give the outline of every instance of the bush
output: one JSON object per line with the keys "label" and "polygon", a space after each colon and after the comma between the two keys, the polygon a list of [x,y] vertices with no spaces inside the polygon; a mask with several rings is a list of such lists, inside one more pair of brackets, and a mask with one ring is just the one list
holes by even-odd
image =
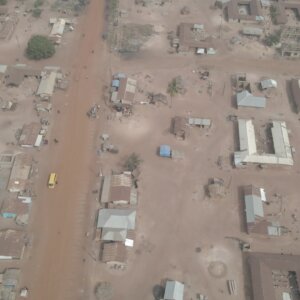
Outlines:
{"label": "bush", "polygon": [[142,161],[137,153],[132,153],[131,155],[127,157],[126,161],[124,162],[123,167],[125,171],[129,171],[132,172],[137,169]]}
{"label": "bush", "polygon": [[7,4],[7,0],[0,0],[0,5],[6,5]]}
{"label": "bush", "polygon": [[35,8],[37,8],[43,5],[43,0],[35,0],[34,5]]}
{"label": "bush", "polygon": [[272,34],[267,35],[264,40],[266,45],[270,47],[274,45],[277,45],[280,41],[280,33],[281,35],[280,31],[278,31]]}
{"label": "bush", "polygon": [[39,35],[35,35],[30,39],[27,46],[26,53],[27,57],[30,59],[38,60],[48,58],[53,56],[55,52],[55,48],[54,45],[51,40],[48,39],[48,37]]}
{"label": "bush", "polygon": [[32,16],[36,18],[39,18],[42,12],[43,11],[39,8],[34,8],[32,11]]}

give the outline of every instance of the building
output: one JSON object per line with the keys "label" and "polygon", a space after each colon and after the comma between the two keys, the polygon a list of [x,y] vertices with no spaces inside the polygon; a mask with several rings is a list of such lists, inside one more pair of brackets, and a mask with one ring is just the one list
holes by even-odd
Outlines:
{"label": "building", "polygon": [[248,234],[252,233],[274,235],[281,235],[281,227],[268,221],[265,216],[264,209],[264,204],[266,200],[264,190],[261,188],[257,188],[252,185],[244,186],[244,197],[245,211],[247,230]]}
{"label": "building", "polygon": [[159,156],[163,157],[167,157],[170,158],[172,153],[171,148],[169,145],[161,145],[159,148]]}
{"label": "building", "polygon": [[52,96],[55,88],[57,76],[57,72],[55,71],[51,71],[47,72],[42,72],[42,76],[36,95],[40,96],[43,100],[49,100]]}
{"label": "building", "polygon": [[215,52],[213,43],[212,38],[207,35],[204,29],[204,25],[200,24],[190,23],[181,23],[178,28],[178,39],[173,40],[173,46],[178,48],[178,52],[186,52],[193,51],[198,54],[209,54]]}
{"label": "building", "polygon": [[100,209],[98,215],[97,228],[102,230],[101,235],[101,240],[106,241],[119,241],[130,244],[130,231],[134,231],[135,229],[136,213],[136,209]]}
{"label": "building", "polygon": [[15,155],[14,163],[12,167],[8,184],[7,189],[11,192],[21,192],[25,190],[29,181],[30,173],[31,173],[32,161],[32,157],[28,154],[22,153]]}
{"label": "building", "polygon": [[182,282],[174,281],[169,281],[169,279],[166,283],[165,291],[163,300],[183,300],[184,292],[184,284],[180,283]]}
{"label": "building", "polygon": [[225,14],[229,22],[259,22],[264,21],[260,7],[257,1],[258,0],[231,0],[225,7]]}
{"label": "building", "polygon": [[115,104],[129,107],[133,105],[137,88],[137,81],[133,79],[126,76],[125,74],[120,73],[113,76],[112,85],[113,91],[111,97],[111,102]]}
{"label": "building", "polygon": [[37,141],[38,141],[39,134],[41,129],[41,125],[39,123],[35,123],[33,122],[29,124],[23,126],[21,134],[19,140],[19,145],[22,147],[31,147],[35,146]]}
{"label": "building", "polygon": [[52,28],[49,36],[51,40],[53,40],[56,44],[60,44],[61,43],[61,39],[63,35],[66,23],[66,19],[62,18],[51,18],[50,21],[51,26],[52,24]]}
{"label": "building", "polygon": [[125,205],[137,205],[137,189],[133,186],[132,177],[131,173],[121,173],[123,174],[105,176],[103,182],[101,191],[100,200],[102,204]]}
{"label": "building", "polygon": [[111,242],[109,243],[104,243],[103,246],[101,256],[101,261],[107,264],[111,264],[116,265],[114,264],[121,265],[125,265],[127,260],[127,249],[124,243],[120,242]]}
{"label": "building", "polygon": [[296,110],[299,114],[300,108],[300,79],[292,79],[290,82],[290,87],[292,98],[296,108]]}
{"label": "building", "polygon": [[263,35],[263,29],[256,27],[244,27],[242,30],[242,34],[245,35],[250,36],[254,36],[259,37]]}
{"label": "building", "polygon": [[284,165],[291,166],[294,164],[292,154],[286,123],[281,121],[273,121],[271,131],[274,149],[274,153],[264,153],[260,154],[257,150],[256,143],[255,132],[252,120],[238,119],[239,141],[239,151],[234,152],[234,165],[237,167],[250,163],[257,164],[265,164]]}
{"label": "building", "polygon": [[296,255],[276,254],[266,253],[248,252],[244,254],[245,262],[249,269],[251,278],[252,296],[252,300],[260,300],[281,299],[286,300],[298,299],[300,293],[298,284],[300,279],[300,256]]}
{"label": "building", "polygon": [[237,107],[246,107],[261,108],[265,108],[266,104],[266,98],[264,97],[253,96],[251,93],[246,90],[244,90],[242,91],[237,93],[236,98],[237,103]]}
{"label": "building", "polygon": [[297,18],[300,19],[300,3],[292,0],[277,0],[276,2],[272,2],[272,6],[273,6],[276,13],[274,15],[275,23],[279,25],[283,25],[287,23],[288,21],[288,17],[286,11],[287,9],[294,11]]}
{"label": "building", "polygon": [[30,198],[26,198],[12,197],[6,196],[8,197],[5,197],[3,202],[1,206],[1,215],[3,218],[10,219],[14,219],[17,224],[20,225],[26,225],[28,222],[31,203],[31,199]]}
{"label": "building", "polygon": [[187,130],[187,122],[186,118],[177,116],[173,118],[171,124],[171,131],[175,136],[177,138],[183,140],[186,138]]}
{"label": "building", "polygon": [[15,300],[17,297],[17,289],[19,281],[20,275],[20,271],[19,269],[9,268],[10,269],[6,269],[1,273],[0,274],[0,299],[3,300]]}
{"label": "building", "polygon": [[12,66],[8,66],[5,73],[5,84],[9,86],[18,86],[23,82],[24,78],[31,77],[33,77],[40,78],[40,74],[41,70],[39,69],[32,68],[24,64],[17,64]]}
{"label": "building", "polygon": [[276,81],[272,79],[265,79],[261,81],[260,80],[260,85],[262,90],[268,89],[271,88],[277,88],[277,81]]}
{"label": "building", "polygon": [[282,56],[293,57],[300,57],[300,27],[290,26],[285,26],[281,32],[280,40],[281,46],[281,54]]}
{"label": "building", "polygon": [[0,233],[0,260],[22,259],[25,248],[25,233],[22,231],[20,231],[9,229],[5,230],[1,230]]}
{"label": "building", "polygon": [[211,121],[210,119],[197,118],[189,117],[188,120],[188,124],[191,126],[206,127],[210,127],[212,122]]}

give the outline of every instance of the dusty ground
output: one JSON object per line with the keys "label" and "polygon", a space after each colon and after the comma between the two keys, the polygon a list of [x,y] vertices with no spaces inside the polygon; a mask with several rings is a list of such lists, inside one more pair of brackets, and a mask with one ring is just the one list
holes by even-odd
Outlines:
{"label": "dusty ground", "polygon": [[[22,268],[21,284],[30,287],[30,300],[93,299],[93,287],[98,281],[111,281],[115,299],[153,299],[153,288],[167,278],[183,281],[186,285],[186,299],[196,299],[196,293],[203,293],[211,299],[229,299],[226,284],[227,279],[237,280],[239,299],[243,300],[247,291],[244,287],[241,253],[237,243],[232,237],[249,241],[253,251],[282,252],[300,254],[297,200],[297,185],[300,175],[298,145],[300,141],[298,116],[292,111],[286,92],[286,80],[300,74],[298,62],[275,59],[272,52],[253,40],[244,39],[244,44],[232,47],[229,42],[239,29],[236,25],[228,25],[222,18],[221,11],[209,8],[213,1],[185,0],[192,12],[189,16],[181,16],[182,1],[173,1],[163,7],[156,6],[144,8],[135,6],[133,0],[122,1],[121,8],[128,12],[120,21],[124,23],[152,24],[157,33],[149,39],[140,52],[125,59],[107,50],[101,39],[103,2],[92,0],[84,15],[80,18],[75,32],[64,36],[64,43],[54,57],[37,65],[60,65],[64,71],[72,73],[69,91],[56,93],[53,100],[52,128],[48,139],[58,138],[59,145],[50,144],[34,155],[37,162],[38,173],[33,179],[37,196],[34,200],[33,211],[28,231],[31,242],[21,263],[11,263]],[[90,192],[99,188],[99,173],[106,174],[112,169],[118,169],[123,158],[132,152],[138,153],[143,160],[139,182],[139,196],[136,244],[130,255],[126,271],[116,271],[97,261],[99,250],[93,240],[96,210],[99,206],[96,195]],[[229,114],[247,118],[253,117],[257,131],[262,131],[262,125],[273,119],[284,120],[291,131],[290,142],[296,148],[294,168],[266,168],[260,171],[253,167],[238,170],[232,168],[231,158],[237,144],[237,125],[225,119]],[[187,89],[186,95],[176,97],[166,106],[136,105],[134,115],[128,119],[119,119],[104,105],[102,87],[109,84],[111,72],[122,71],[138,79],[140,90],[136,101],[144,101],[146,92],[166,92],[167,83],[175,76],[181,75]],[[240,186],[252,184],[265,188],[272,212],[278,213],[280,222],[291,230],[288,236],[273,238],[246,235]],[[167,36],[182,21],[204,23],[207,29],[215,38],[218,48],[218,55],[209,57],[197,57],[193,55],[169,54]],[[246,72],[253,85],[263,76],[270,76],[279,82],[278,90],[272,91],[265,110],[236,109],[229,77],[236,72]],[[176,115],[212,118],[212,128],[208,130],[193,128],[185,141],[178,141],[169,132],[171,118]],[[1,151],[12,140],[14,132],[22,123],[20,111],[16,111],[13,118],[1,117]],[[204,189],[210,177],[223,177],[227,190],[226,198],[219,200],[206,198]],[[109,133],[112,140],[121,150],[119,155],[96,156],[100,133]],[[2,63],[14,62],[22,56],[23,47],[16,48],[14,39],[0,45],[1,56],[6,58]],[[167,143],[184,153],[184,159],[176,161],[161,158],[156,155],[157,146]],[[86,111],[95,102],[101,102],[100,119],[91,121],[86,118]],[[208,93],[208,82],[199,80],[196,70],[207,68],[211,73],[212,94]],[[59,184],[55,190],[48,190],[46,186],[48,173],[57,171]],[[32,24],[44,33],[48,32],[47,20],[42,19]],[[26,102],[26,119],[34,118],[29,97],[24,97]],[[23,45],[31,33],[24,32],[24,40],[18,41]]]}

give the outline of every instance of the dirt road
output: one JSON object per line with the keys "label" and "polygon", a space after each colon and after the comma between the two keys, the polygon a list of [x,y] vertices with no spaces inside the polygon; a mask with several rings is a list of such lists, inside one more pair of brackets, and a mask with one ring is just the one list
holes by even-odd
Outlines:
{"label": "dirt road", "polygon": [[[30,300],[54,300],[81,299],[84,295],[84,280],[85,230],[85,223],[91,218],[87,215],[89,202],[88,194],[89,190],[89,184],[94,175],[93,170],[94,136],[97,122],[89,120],[85,113],[95,101],[99,101],[99,92],[101,85],[99,76],[104,67],[99,65],[104,46],[101,40],[103,6],[103,1],[92,0],[85,15],[76,29],[79,30],[80,38],[69,54],[69,60],[61,63],[63,68],[72,68],[72,81],[66,94],[53,99],[56,108],[60,108],[61,113],[56,113],[50,140],[57,138],[60,142],[56,145],[50,144],[48,148],[41,153],[39,161],[39,174],[36,200],[31,227],[33,234],[33,241],[29,257],[24,263],[22,283],[28,286],[31,292]],[[58,176],[58,186],[53,190],[49,190],[46,186],[48,172],[56,172]]]}

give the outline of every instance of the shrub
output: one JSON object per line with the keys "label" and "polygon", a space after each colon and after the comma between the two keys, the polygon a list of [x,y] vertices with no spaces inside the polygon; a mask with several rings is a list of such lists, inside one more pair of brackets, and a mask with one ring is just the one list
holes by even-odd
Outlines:
{"label": "shrub", "polygon": [[54,45],[51,40],[48,39],[48,37],[39,35],[35,35],[30,39],[27,46],[26,53],[27,57],[30,59],[38,60],[48,58],[53,56],[55,52],[55,48]]}
{"label": "shrub", "polygon": [[132,172],[137,169],[142,161],[137,153],[132,153],[131,155],[127,157],[126,161],[124,162],[123,167],[125,171],[129,171]]}
{"label": "shrub", "polygon": [[280,41],[280,31],[278,31],[272,34],[267,35],[264,40],[266,45],[270,47],[274,45],[277,45]]}
{"label": "shrub", "polygon": [[36,18],[39,18],[42,12],[43,11],[39,8],[34,8],[32,11],[32,16]]}
{"label": "shrub", "polygon": [[7,4],[7,0],[0,0],[0,5],[6,5]]}
{"label": "shrub", "polygon": [[37,8],[43,5],[43,0],[35,0],[34,5],[35,8]]}

